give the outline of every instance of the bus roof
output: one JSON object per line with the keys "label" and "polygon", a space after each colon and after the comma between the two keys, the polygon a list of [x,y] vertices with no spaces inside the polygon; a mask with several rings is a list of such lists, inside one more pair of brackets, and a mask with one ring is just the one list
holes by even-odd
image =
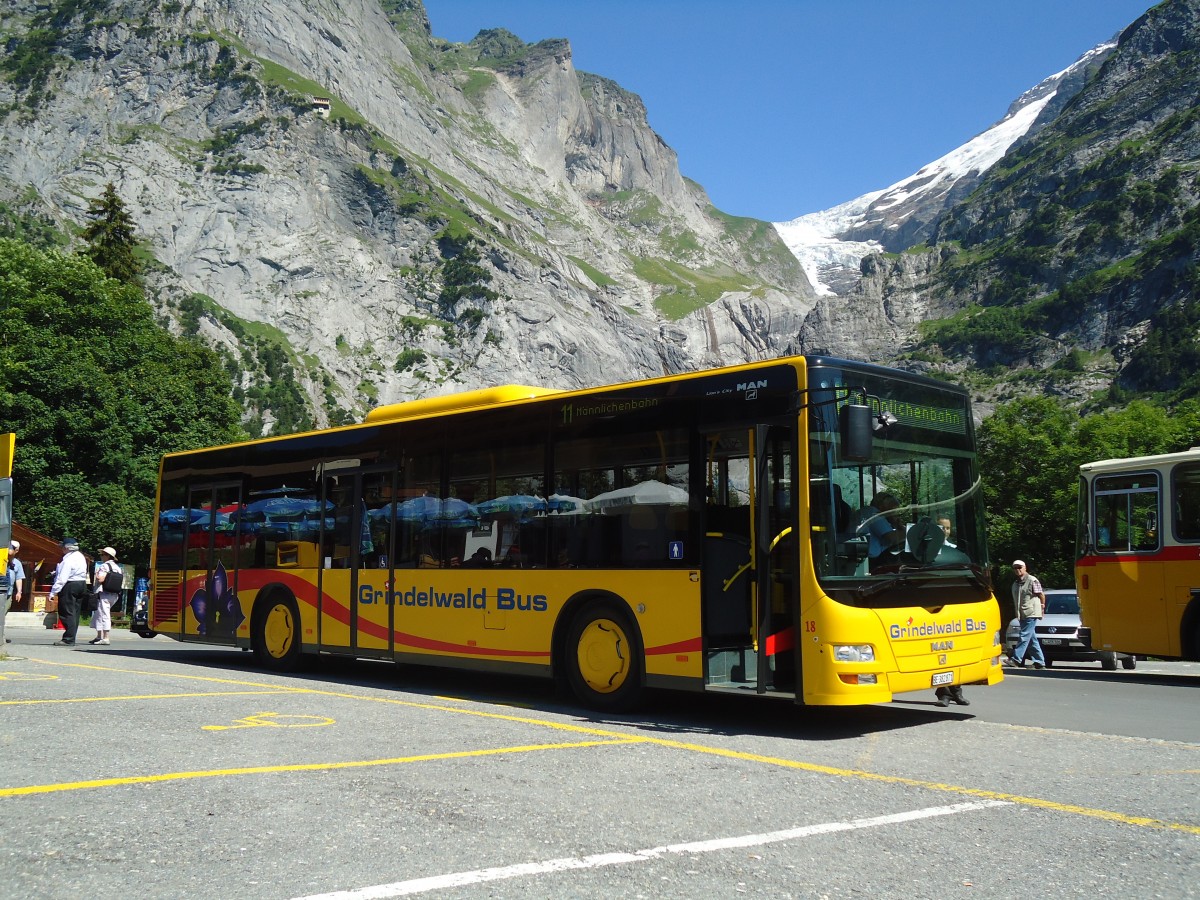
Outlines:
{"label": "bus roof", "polygon": [[364,419],[365,424],[399,420],[453,411],[460,411],[520,400],[530,399],[564,392],[558,389],[518,385],[507,385],[480,389],[380,406],[370,411]]}
{"label": "bus roof", "polygon": [[846,369],[924,385],[967,397],[966,387],[910,371],[892,369],[881,365],[823,355],[793,355],[753,361],[715,368],[670,374],[644,379],[566,390],[523,385],[506,385],[467,391],[385,405],[371,410],[361,422],[297,433],[254,438],[229,444],[166,453],[164,459],[252,444],[282,442],[307,436],[320,435],[410,419],[437,416],[501,405],[535,400],[553,395],[561,395],[566,398],[637,386],[643,386],[753,371],[764,366],[797,365],[802,359],[807,366],[825,366]]}
{"label": "bus roof", "polygon": [[1200,447],[1193,447],[1187,450],[1173,453],[1124,458],[1102,460],[1081,464],[1080,469],[1081,473],[1089,474],[1107,471],[1119,471],[1187,461],[1200,461]]}

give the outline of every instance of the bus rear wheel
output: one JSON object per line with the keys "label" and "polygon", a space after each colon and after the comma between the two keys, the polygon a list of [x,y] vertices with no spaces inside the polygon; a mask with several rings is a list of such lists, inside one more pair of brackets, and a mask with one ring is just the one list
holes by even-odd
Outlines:
{"label": "bus rear wheel", "polygon": [[617,605],[610,602],[590,604],[576,616],[572,623],[566,647],[568,678],[572,690],[581,702],[593,708],[609,711],[628,709],[636,703],[641,693],[642,671],[641,653],[633,626],[628,617]]}
{"label": "bus rear wheel", "polygon": [[299,618],[295,603],[290,597],[278,596],[268,601],[266,609],[256,617],[252,635],[252,644],[256,658],[263,667],[277,671],[294,671],[299,667],[301,659],[301,643]]}

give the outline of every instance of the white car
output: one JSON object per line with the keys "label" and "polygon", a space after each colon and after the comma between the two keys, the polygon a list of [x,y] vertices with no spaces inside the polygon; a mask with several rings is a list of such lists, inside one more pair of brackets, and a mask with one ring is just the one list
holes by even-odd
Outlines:
{"label": "white car", "polygon": [[[1046,590],[1046,613],[1036,626],[1035,630],[1048,666],[1058,661],[1090,662],[1099,660],[1105,670],[1116,670],[1119,664],[1125,669],[1133,670],[1136,666],[1136,656],[1109,651],[1099,651],[1092,648],[1089,640],[1080,636],[1081,622],[1077,592],[1072,589]],[[1019,641],[1020,629],[1018,619],[1013,618],[1008,625],[1004,643],[1006,652],[1011,655]]]}

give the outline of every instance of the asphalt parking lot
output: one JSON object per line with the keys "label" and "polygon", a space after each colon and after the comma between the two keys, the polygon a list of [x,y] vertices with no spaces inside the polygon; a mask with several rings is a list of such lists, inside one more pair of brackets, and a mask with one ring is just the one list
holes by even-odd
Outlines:
{"label": "asphalt parking lot", "polygon": [[851,710],[797,710],[779,703],[657,694],[635,715],[603,718],[560,700],[544,683],[373,663],[334,661],[293,677],[258,672],[249,654],[116,633],[110,647],[53,648],[54,632],[12,627],[11,658],[0,663],[0,818],[4,833],[0,878],[9,896],[265,897],[534,896],[1008,897],[1018,892],[1170,897],[1195,895],[1200,872],[1200,743],[989,723],[976,716],[991,691],[1035,689],[1034,678],[974,691],[975,706],[942,710],[927,701]]}

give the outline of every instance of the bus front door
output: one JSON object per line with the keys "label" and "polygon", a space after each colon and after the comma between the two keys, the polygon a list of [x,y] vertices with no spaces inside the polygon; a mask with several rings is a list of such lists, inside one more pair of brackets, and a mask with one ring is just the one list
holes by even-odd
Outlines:
{"label": "bus front door", "polygon": [[707,499],[702,567],[703,626],[705,654],[705,683],[709,688],[792,693],[795,689],[795,657],[797,611],[793,498],[795,491],[791,432],[786,426],[758,426],[749,429],[705,434],[705,474]]}

